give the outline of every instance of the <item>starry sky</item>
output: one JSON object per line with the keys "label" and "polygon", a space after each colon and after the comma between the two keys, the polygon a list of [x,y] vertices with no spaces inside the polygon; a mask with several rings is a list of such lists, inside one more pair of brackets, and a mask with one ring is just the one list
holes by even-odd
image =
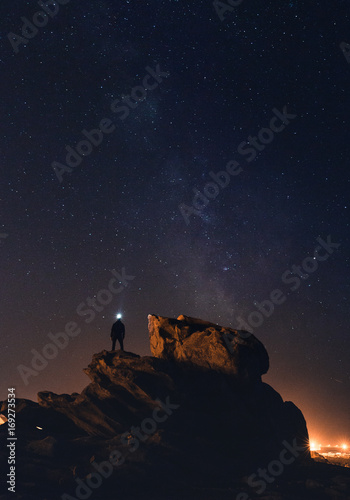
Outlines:
{"label": "starry sky", "polygon": [[[226,2],[172,0],[124,1],[61,0],[57,14],[35,16],[42,9],[36,1],[2,0],[0,6],[1,122],[0,245],[1,291],[1,354],[0,399],[5,399],[8,387],[16,387],[17,396],[36,400],[37,391],[50,390],[59,393],[79,392],[89,381],[81,370],[88,365],[93,354],[110,348],[109,332],[116,314],[121,311],[126,328],[125,350],[149,356],[147,317],[149,313],[173,317],[183,314],[238,328],[240,320],[262,323],[250,330],[265,344],[272,365],[264,380],[303,410],[312,437],[326,444],[350,440],[349,190],[350,60],[340,44],[350,44],[350,6],[348,0],[313,2],[244,0],[233,8]],[[17,366],[32,367],[33,350],[42,353],[51,336],[70,328],[75,322],[77,334],[47,362],[47,366],[23,381]],[[79,156],[74,152],[88,133],[101,127],[107,132],[91,136],[97,145],[81,143]],[[280,303],[271,308],[267,302],[275,290],[280,290]],[[116,278],[113,295],[105,292],[112,278]],[[256,315],[263,302],[268,315]],[[232,166],[230,174],[212,177]],[[324,260],[314,258],[317,247]],[[303,261],[310,272],[301,269]]]}

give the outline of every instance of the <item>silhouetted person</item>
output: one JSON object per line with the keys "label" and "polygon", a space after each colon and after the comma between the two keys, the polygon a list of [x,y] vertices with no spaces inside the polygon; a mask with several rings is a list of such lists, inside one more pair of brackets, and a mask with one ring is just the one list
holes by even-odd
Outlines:
{"label": "silhouetted person", "polygon": [[121,347],[119,348],[124,351],[123,342],[125,335],[125,327],[120,318],[113,324],[111,331],[112,347],[113,352],[115,350],[115,346],[117,339]]}

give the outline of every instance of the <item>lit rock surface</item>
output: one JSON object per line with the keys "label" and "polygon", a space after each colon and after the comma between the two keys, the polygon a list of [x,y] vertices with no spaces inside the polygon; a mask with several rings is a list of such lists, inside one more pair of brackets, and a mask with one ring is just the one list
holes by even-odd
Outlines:
{"label": "lit rock surface", "polygon": [[184,363],[190,366],[219,371],[233,376],[239,382],[253,383],[261,379],[261,375],[267,373],[269,366],[269,358],[266,350],[262,343],[253,335],[248,332],[227,328],[198,319],[181,315],[176,319],[172,319],[154,315],[149,315],[148,319],[149,325],[150,345],[153,356],[163,359]]}

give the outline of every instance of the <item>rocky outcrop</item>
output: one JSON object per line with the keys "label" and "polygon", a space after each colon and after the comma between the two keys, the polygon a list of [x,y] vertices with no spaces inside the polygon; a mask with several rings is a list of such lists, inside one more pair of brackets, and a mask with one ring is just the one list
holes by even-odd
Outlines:
{"label": "rocky outcrop", "polygon": [[78,427],[89,435],[111,437],[129,427],[131,423],[139,421],[157,405],[156,398],[174,391],[174,382],[166,372],[166,364],[154,358],[148,357],[141,357],[132,353],[120,351],[112,352],[104,351],[94,355],[91,363],[84,371],[92,381],[80,394],[68,395],[58,395],[47,391],[38,393],[39,406],[54,410],[66,416]]}
{"label": "rocky outcrop", "polygon": [[[90,476],[104,463],[105,471],[112,466],[113,474],[101,483],[96,498],[115,499],[117,490],[119,498],[127,499],[168,498],[214,499],[234,498],[247,488],[247,478],[259,469],[278,462],[281,453],[289,452],[289,472],[295,467],[302,467],[304,489],[315,485],[305,471],[311,468],[306,422],[300,410],[292,402],[285,402],[273,388],[262,382],[261,377],[268,369],[268,355],[262,343],[253,335],[185,316],[172,319],[149,315],[149,330],[152,356],[141,357],[133,353],[118,351],[95,354],[90,365],[84,370],[92,382],[80,393],[57,395],[51,392],[39,392],[38,404],[27,401],[17,402],[19,443],[18,462],[24,498],[39,500],[62,498],[79,498],[78,484],[88,484]],[[0,441],[6,442],[5,426],[0,426]],[[274,492],[276,500],[287,498],[277,488]],[[303,498],[300,485],[296,498]],[[246,498],[256,498],[251,490]]]}

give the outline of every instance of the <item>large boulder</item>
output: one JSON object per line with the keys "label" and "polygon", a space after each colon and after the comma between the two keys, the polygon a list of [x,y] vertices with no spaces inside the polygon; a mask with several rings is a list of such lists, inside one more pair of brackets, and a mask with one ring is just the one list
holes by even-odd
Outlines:
{"label": "large boulder", "polygon": [[261,376],[269,370],[269,359],[267,351],[261,342],[251,333],[220,326],[206,321],[181,315],[176,319],[168,318],[155,315],[148,315],[150,345],[153,356],[170,361],[175,361],[190,367],[198,367],[224,373],[232,376],[237,383],[248,385],[252,385],[261,380]]}

